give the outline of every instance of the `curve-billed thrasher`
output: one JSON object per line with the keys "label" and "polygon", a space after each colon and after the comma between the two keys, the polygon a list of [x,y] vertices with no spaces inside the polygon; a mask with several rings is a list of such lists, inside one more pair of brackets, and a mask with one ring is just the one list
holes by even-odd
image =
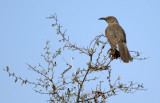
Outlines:
{"label": "curve-billed thrasher", "polygon": [[133,59],[130,55],[130,54],[126,45],[126,37],[125,33],[123,29],[119,24],[116,18],[112,16],[109,16],[105,18],[101,18],[98,20],[105,20],[108,24],[108,26],[105,31],[105,34],[111,47],[111,49],[116,50],[117,46],[116,46],[117,44],[119,49],[121,60],[124,60],[122,61],[128,63],[128,62],[133,60]]}

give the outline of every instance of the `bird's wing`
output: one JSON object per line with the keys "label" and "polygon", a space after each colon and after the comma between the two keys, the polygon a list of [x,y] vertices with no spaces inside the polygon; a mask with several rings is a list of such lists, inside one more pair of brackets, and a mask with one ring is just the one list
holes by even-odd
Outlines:
{"label": "bird's wing", "polygon": [[117,24],[113,26],[114,35],[117,42],[126,42],[126,36],[124,31],[122,27],[118,24]]}

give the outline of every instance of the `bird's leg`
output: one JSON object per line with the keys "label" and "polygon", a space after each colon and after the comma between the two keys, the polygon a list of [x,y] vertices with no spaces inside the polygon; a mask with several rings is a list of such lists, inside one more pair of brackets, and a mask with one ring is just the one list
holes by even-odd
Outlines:
{"label": "bird's leg", "polygon": [[107,54],[110,54],[113,49],[111,47],[107,52]]}

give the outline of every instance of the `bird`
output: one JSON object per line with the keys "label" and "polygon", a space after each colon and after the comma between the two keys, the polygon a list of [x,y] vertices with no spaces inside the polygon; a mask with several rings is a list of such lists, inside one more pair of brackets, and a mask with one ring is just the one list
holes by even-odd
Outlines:
{"label": "bird", "polygon": [[118,47],[120,55],[121,60],[126,63],[129,63],[129,61],[133,61],[133,59],[130,54],[127,47],[126,42],[126,36],[125,32],[121,26],[119,24],[117,19],[113,16],[109,16],[107,17],[103,17],[98,19],[101,20],[105,20],[108,24],[108,25],[105,31],[105,34],[109,43],[111,47],[111,50],[116,50],[118,44]]}

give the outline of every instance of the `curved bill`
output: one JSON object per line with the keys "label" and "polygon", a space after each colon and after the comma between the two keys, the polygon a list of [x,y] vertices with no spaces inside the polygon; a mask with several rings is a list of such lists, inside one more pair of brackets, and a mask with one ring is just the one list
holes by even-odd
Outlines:
{"label": "curved bill", "polygon": [[97,20],[106,20],[106,18],[100,18]]}

